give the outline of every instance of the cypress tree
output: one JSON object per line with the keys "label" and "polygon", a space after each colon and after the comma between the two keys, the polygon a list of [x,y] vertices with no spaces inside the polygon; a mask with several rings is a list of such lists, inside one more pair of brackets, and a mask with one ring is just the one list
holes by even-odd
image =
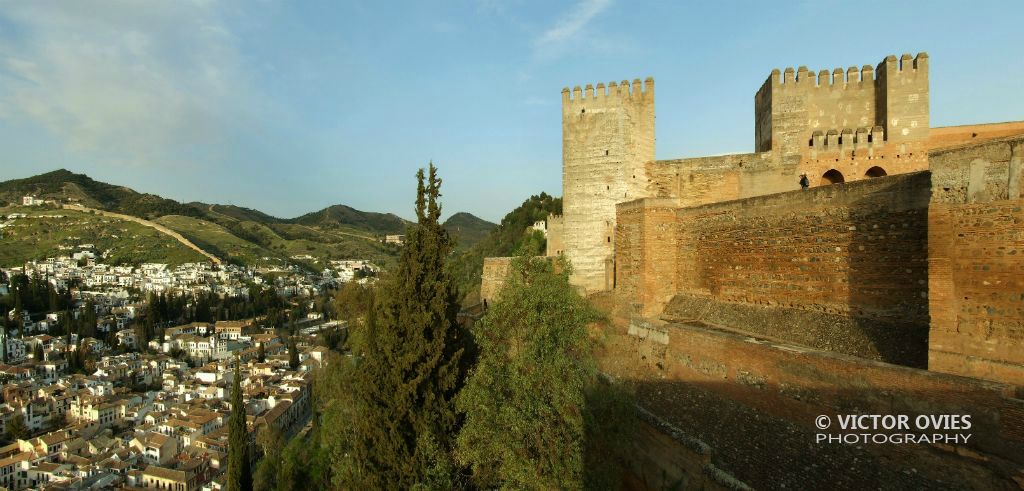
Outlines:
{"label": "cypress tree", "polygon": [[360,489],[405,489],[418,485],[434,488],[451,488],[454,474],[451,453],[457,421],[454,399],[465,373],[463,365],[469,335],[459,328],[456,319],[459,309],[453,284],[443,264],[454,244],[439,222],[441,207],[439,202],[441,182],[432,163],[427,177],[421,168],[417,174],[416,224],[408,229],[397,268],[381,282],[381,294],[374,301],[359,339],[354,342],[354,352],[362,355],[359,364],[351,373],[352,394],[348,401],[352,415],[341,458],[334,463],[341,487]]}
{"label": "cypress tree", "polygon": [[246,420],[246,414],[241,386],[240,363],[238,360],[235,369],[231,399],[231,413],[229,421],[229,434],[227,480],[227,491],[249,491],[253,489],[252,478],[250,470],[248,435]]}
{"label": "cypress tree", "polygon": [[291,370],[295,370],[299,367],[300,363],[298,349],[294,337],[290,337],[288,346],[289,356],[289,366]]}

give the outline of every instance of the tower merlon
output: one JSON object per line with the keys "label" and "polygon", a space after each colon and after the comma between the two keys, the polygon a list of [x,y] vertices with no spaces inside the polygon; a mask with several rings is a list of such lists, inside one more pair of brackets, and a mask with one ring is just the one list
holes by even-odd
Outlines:
{"label": "tower merlon", "polygon": [[874,68],[870,65],[862,65],[861,70],[860,76],[863,83],[865,81],[870,82],[874,81]]}
{"label": "tower merlon", "polygon": [[857,67],[852,66],[847,69],[846,73],[847,79],[847,83],[850,84],[860,82],[860,73]]}

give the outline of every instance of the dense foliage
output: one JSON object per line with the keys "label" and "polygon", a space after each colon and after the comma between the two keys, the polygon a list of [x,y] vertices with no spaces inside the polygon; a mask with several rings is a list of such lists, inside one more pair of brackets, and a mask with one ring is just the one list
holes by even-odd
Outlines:
{"label": "dense foliage", "polygon": [[518,207],[506,215],[498,226],[481,241],[471,248],[459,254],[450,262],[449,267],[459,292],[460,300],[467,305],[477,303],[484,257],[502,257],[516,255],[527,248],[543,254],[545,244],[542,236],[530,228],[537,221],[544,220],[552,213],[560,215],[562,211],[562,199],[542,193],[526,200]]}
{"label": "dense foliage", "polygon": [[547,489],[577,489],[582,486],[584,473],[585,387],[594,379],[595,367],[585,325],[595,317],[588,304],[570,286],[564,260],[556,264],[542,258],[522,256],[513,260],[509,277],[497,301],[474,327],[473,332],[479,347],[479,361],[458,398],[458,409],[466,415],[464,427],[458,437],[457,453],[461,462],[471,466],[474,483],[480,488]]}

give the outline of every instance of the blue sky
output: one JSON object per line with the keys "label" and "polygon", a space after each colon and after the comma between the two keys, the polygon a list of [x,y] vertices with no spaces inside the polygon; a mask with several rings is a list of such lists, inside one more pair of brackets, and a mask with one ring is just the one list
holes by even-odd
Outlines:
{"label": "blue sky", "polygon": [[230,203],[289,217],[341,202],[360,209],[412,215],[415,170],[433,160],[441,170],[446,214],[465,210],[495,222],[530,195],[542,191],[561,196],[561,87],[653,76],[657,84],[657,154],[660,159],[753,151],[753,95],[774,67],[806,65],[812,70],[878,63],[886,54],[926,51],[930,54],[932,126],[1024,119],[1024,44],[1019,37],[1024,1],[836,2],[750,2],[500,1],[492,0],[391,2],[190,0],[161,1],[0,1],[0,181],[62,168],[179,200]]}

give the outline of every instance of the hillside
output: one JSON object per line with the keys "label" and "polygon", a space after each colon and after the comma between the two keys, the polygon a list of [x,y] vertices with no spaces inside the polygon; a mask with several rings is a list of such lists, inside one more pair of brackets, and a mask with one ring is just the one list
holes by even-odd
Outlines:
{"label": "hillside", "polygon": [[[172,266],[188,262],[200,262],[208,259],[171,238],[149,227],[128,221],[76,211],[18,207],[20,208],[0,208],[0,215],[7,216],[14,212],[27,214],[25,218],[0,220],[0,267],[13,267],[21,265],[30,260],[39,260],[60,255],[68,255],[81,250],[90,250],[105,256],[100,260],[113,264],[126,264],[137,265],[148,262],[168,263]],[[80,247],[92,243],[92,248]]]}
{"label": "hillside", "polygon": [[[380,243],[381,236],[388,233],[404,233],[407,222],[396,215],[361,211],[342,205],[337,205],[293,219],[278,218],[257,210],[244,207],[196,202],[182,203],[150,194],[139,193],[129,188],[97,181],[87,176],[62,169],[31,177],[0,182],[0,206],[12,205],[11,212],[57,211],[49,207],[20,207],[21,197],[31,195],[43,199],[80,204],[90,208],[148,219],[181,234],[205,250],[225,260],[242,264],[271,261],[302,262],[314,270],[324,266],[305,259],[295,260],[293,256],[312,256],[322,259],[370,259],[382,265],[390,264],[397,255],[398,247]],[[11,245],[0,258],[15,262],[39,257],[56,256],[60,251],[56,245],[66,245],[50,230],[48,236],[27,232]],[[62,233],[72,237],[94,237],[91,223],[69,221]],[[133,256],[160,261],[162,245],[153,249],[153,253]],[[101,237],[124,236],[111,232],[102,232]],[[173,261],[185,260],[172,254]],[[124,244],[133,248],[140,245]]]}
{"label": "hillside", "polygon": [[484,239],[497,225],[465,212],[459,212],[448,218],[442,225],[456,241],[456,250],[462,250],[469,249]]}
{"label": "hillside", "polygon": [[201,216],[201,212],[188,205],[154,195],[139,193],[129,188],[96,181],[83,174],[76,174],[63,169],[27,178],[7,181],[0,183],[0,206],[8,204],[20,204],[22,196],[35,194],[36,198],[75,202],[90,207],[132,215],[147,219],[169,214],[177,214],[191,216]]}
{"label": "hillside", "polygon": [[250,221],[267,224],[283,222],[284,220],[272,216],[255,209],[230,205],[210,204],[199,202],[191,202],[187,205],[197,208],[201,211],[209,218],[213,218],[219,216],[235,220]]}
{"label": "hillside", "polygon": [[347,227],[382,235],[387,234],[403,234],[409,222],[393,214],[360,211],[344,205],[333,205],[316,212],[309,213],[288,221],[288,222],[312,227],[328,229],[338,227]]}
{"label": "hillside", "polygon": [[529,229],[536,221],[545,220],[550,213],[562,214],[562,200],[543,193],[530,197],[503,218],[500,224],[489,232],[482,240],[470,248],[458,253],[453,260],[449,262],[449,268],[458,288],[464,304],[475,304],[478,298],[484,257],[496,257],[509,256],[531,249],[536,253],[544,254],[545,240],[539,233]]}

